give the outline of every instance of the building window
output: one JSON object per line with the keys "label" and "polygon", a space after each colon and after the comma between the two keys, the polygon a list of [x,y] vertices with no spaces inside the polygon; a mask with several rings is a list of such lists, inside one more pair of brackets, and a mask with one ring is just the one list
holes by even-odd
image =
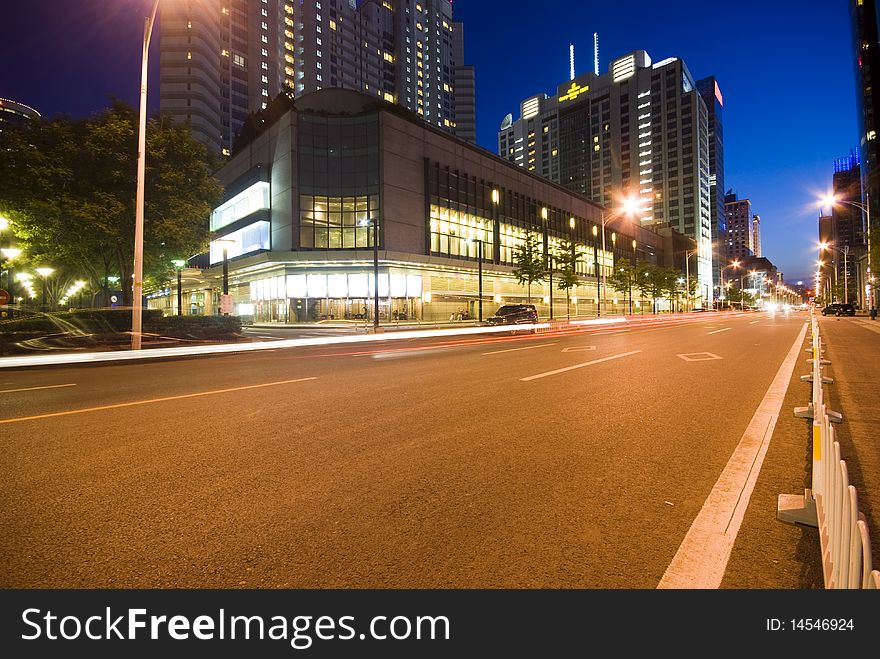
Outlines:
{"label": "building window", "polygon": [[322,196],[300,195],[300,244],[301,248],[320,249],[348,249],[372,247],[374,243],[374,223],[379,223],[379,195],[351,196]]}

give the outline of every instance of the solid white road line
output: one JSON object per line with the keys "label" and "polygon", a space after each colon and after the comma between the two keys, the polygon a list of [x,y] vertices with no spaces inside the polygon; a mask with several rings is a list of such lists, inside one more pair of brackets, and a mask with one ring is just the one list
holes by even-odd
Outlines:
{"label": "solid white road line", "polygon": [[308,381],[318,379],[315,377],[303,378],[273,382],[216,390],[151,399],[106,405],[31,416],[6,419],[0,419],[0,424],[4,424],[84,413],[133,406],[211,395],[280,385]]}
{"label": "solid white road line", "polygon": [[731,457],[656,588],[665,589],[716,589],[720,586],[730,555],[778,418],[794,367],[800,355],[807,328],[804,324]]}
{"label": "solid white road line", "polygon": [[636,354],[642,352],[641,350],[637,350],[595,360],[539,374],[523,378],[520,378],[520,381],[529,381],[557,374],[566,372],[584,367]]}
{"label": "solid white road line", "polygon": [[552,343],[542,344],[538,345],[514,348],[482,353],[480,354],[484,355],[492,355],[510,352],[517,351],[526,350],[554,345],[559,342],[554,342]]}
{"label": "solid white road line", "polygon": [[25,388],[12,389],[4,390],[0,390],[0,394],[5,393],[9,393],[38,390],[58,388],[77,386],[75,383],[67,383],[69,384],[64,384],[41,386]]}
{"label": "solid white road line", "polygon": [[756,320],[757,321],[752,321],[748,324],[756,324],[760,322]]}
{"label": "solid white road line", "polygon": [[709,335],[713,334],[718,333],[732,329],[733,328],[728,327],[728,328],[719,329],[711,332],[708,332]]}

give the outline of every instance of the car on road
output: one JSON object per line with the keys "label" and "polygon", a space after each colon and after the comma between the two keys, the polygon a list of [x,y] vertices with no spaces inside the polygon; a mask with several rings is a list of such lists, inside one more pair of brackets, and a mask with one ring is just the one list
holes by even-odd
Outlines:
{"label": "car on road", "polygon": [[487,319],[487,325],[493,325],[534,324],[538,322],[538,316],[535,305],[529,304],[511,304],[501,306],[494,315]]}
{"label": "car on road", "polygon": [[822,309],[822,316],[831,315],[841,316],[845,315],[850,316],[855,316],[855,308],[852,304],[840,303],[832,303]]}

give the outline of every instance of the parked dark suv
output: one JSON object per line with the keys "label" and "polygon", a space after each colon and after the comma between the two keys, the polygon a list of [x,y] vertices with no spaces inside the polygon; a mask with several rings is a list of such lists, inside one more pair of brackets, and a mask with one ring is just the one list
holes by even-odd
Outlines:
{"label": "parked dark suv", "polygon": [[531,304],[514,304],[510,305],[504,305],[499,308],[492,317],[487,319],[487,324],[492,325],[533,324],[538,322],[538,317],[536,307]]}
{"label": "parked dark suv", "polygon": [[844,315],[851,316],[855,316],[855,310],[854,305],[842,303],[834,303],[823,308],[822,313],[823,316],[828,315],[833,315],[840,316]]}

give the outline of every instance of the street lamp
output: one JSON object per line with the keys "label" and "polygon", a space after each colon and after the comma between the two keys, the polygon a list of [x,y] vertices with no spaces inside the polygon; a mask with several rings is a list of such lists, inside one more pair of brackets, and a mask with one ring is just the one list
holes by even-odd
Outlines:
{"label": "street lamp", "polygon": [[[720,271],[719,279],[721,291],[723,292],[725,288],[724,279],[724,271],[729,268],[734,268],[739,269],[740,263],[737,259],[729,264],[721,268]],[[740,291],[742,295],[742,277],[741,281]],[[726,288],[727,288],[729,292],[730,286],[729,284]],[[720,306],[720,300],[719,303]]]}
{"label": "street lamp", "polygon": [[[848,291],[848,267],[849,245],[845,244],[842,248],[838,248],[827,242],[821,242],[818,244],[821,255],[821,250],[835,251],[843,255],[844,261],[844,287],[845,291],[844,296],[844,302],[849,304]],[[835,276],[837,273],[837,268],[835,265]]]}
{"label": "street lamp", "polygon": [[484,242],[482,239],[472,238],[468,238],[466,242],[470,244],[475,243],[477,244],[478,252],[478,320],[481,324],[483,320],[483,270],[484,246]]}
{"label": "street lamp", "polygon": [[[822,205],[832,207],[837,204],[845,204],[856,208],[865,213],[866,226],[867,256],[867,272],[868,278],[872,280],[874,271],[873,263],[870,208],[870,201],[869,192],[865,193],[865,203],[839,199],[835,194],[828,195],[820,201]],[[875,319],[877,314],[876,297],[873,285],[870,289],[870,308],[871,306],[870,319]]]}
{"label": "street lamp", "polygon": [[182,317],[182,270],[186,263],[186,260],[173,260],[172,263],[175,267],[177,271],[177,315]]}
{"label": "street lamp", "polygon": [[142,313],[143,264],[144,204],[145,159],[148,58],[151,35],[157,12],[159,0],[155,0],[150,16],[145,18],[144,35],[142,47],[142,62],[139,115],[136,203],[134,257],[132,325],[132,350],[141,350]]}
{"label": "street lamp", "polygon": [[54,272],[54,268],[45,267],[41,267],[34,270],[41,276],[43,280],[42,289],[42,310],[45,311],[47,306],[47,280],[50,275]]}
{"label": "street lamp", "polygon": [[699,252],[699,248],[696,248],[692,250],[686,250],[685,255],[686,276],[685,279],[686,289],[685,291],[687,303],[686,307],[689,312],[690,310],[690,304],[691,298],[689,282],[689,260],[690,256]]}
{"label": "street lamp", "polygon": [[[631,215],[641,211],[640,199],[633,197],[629,197],[623,201],[621,208],[610,212],[606,216],[606,209],[602,206],[601,211],[602,241],[603,261],[605,258],[606,251],[605,232],[605,228],[608,223],[620,214]],[[602,297],[601,306],[606,307],[606,277],[605,268],[601,268],[602,278]],[[613,235],[613,242],[616,242],[616,235]],[[596,227],[594,227],[594,236],[596,233]]]}
{"label": "street lamp", "polygon": [[15,298],[14,293],[14,274],[12,261],[21,254],[22,250],[15,247],[3,247],[0,251],[9,263],[6,268],[7,274],[7,285],[9,298],[7,316],[9,319],[13,319]]}
{"label": "street lamp", "polygon": [[378,249],[378,237],[377,226],[375,217],[369,217],[368,219],[360,220],[359,223],[362,226],[367,226],[368,240],[368,244],[372,233],[373,253],[374,285],[374,306],[373,323],[374,333],[378,333],[379,329],[379,272]]}

